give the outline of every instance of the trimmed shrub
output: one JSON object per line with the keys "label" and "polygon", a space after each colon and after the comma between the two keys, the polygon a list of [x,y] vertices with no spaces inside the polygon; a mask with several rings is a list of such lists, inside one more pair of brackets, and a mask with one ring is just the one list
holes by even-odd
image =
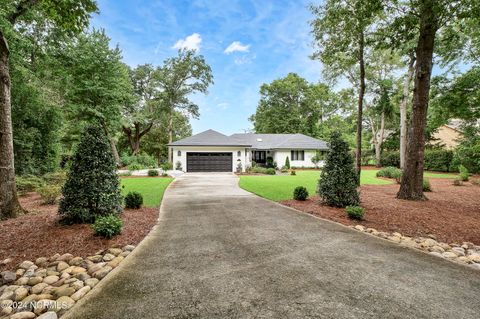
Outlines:
{"label": "trimmed shrub", "polygon": [[346,212],[349,218],[354,219],[360,220],[363,219],[364,214],[364,210],[362,207],[358,206],[347,206],[345,209]]}
{"label": "trimmed shrub", "polygon": [[462,182],[461,178],[458,177],[453,180],[453,185],[456,186],[462,186],[463,184],[463,180]]}
{"label": "trimmed shrub", "polygon": [[140,193],[136,192],[130,192],[126,195],[125,200],[125,207],[131,209],[140,209],[143,203],[143,197]]}
{"label": "trimmed shrub", "polygon": [[112,215],[102,216],[97,218],[92,226],[92,228],[97,236],[101,236],[109,239],[121,233],[123,226],[123,222],[116,214],[110,214]]}
{"label": "trimmed shrub", "polygon": [[274,162],[273,157],[269,156],[266,159],[266,167],[269,168],[274,168],[275,166],[274,167]]}
{"label": "trimmed shrub", "polygon": [[158,170],[154,169],[150,169],[149,171],[148,169],[148,176],[152,177],[159,176],[159,174]]}
{"label": "trimmed shrub", "polygon": [[359,194],[357,190],[358,180],[358,176],[354,167],[354,162],[350,152],[348,144],[341,137],[340,132],[333,132],[330,139],[330,148],[326,156],[325,165],[322,169],[318,186],[318,191],[323,203],[332,206],[339,207],[354,206],[359,204]]}
{"label": "trimmed shrub", "polygon": [[295,188],[293,193],[293,197],[295,200],[304,201],[308,198],[309,194],[307,189],[303,186],[299,186]]}
{"label": "trimmed shrub", "polygon": [[286,169],[290,169],[290,161],[288,155],[285,160],[285,165],[284,166],[288,168]]}
{"label": "trimmed shrub", "polygon": [[18,192],[23,193],[32,192],[43,185],[43,180],[40,178],[36,176],[32,175],[25,175],[21,176],[17,176],[16,179],[16,187]]}
{"label": "trimmed shrub", "polygon": [[453,151],[442,149],[436,149],[432,150],[425,150],[424,167],[425,170],[448,172],[452,170],[452,163],[454,154]]}
{"label": "trimmed shrub", "polygon": [[276,173],[275,169],[273,168],[268,168],[265,170],[265,174],[271,175],[275,175]]}
{"label": "trimmed shrub", "polygon": [[380,162],[381,166],[385,167],[386,166],[396,167],[400,167],[400,153],[397,151],[387,151],[389,152],[384,151],[382,153]]}
{"label": "trimmed shrub", "polygon": [[116,171],[116,164],[112,154],[110,145],[103,130],[97,126],[88,126],[84,131],[82,138],[76,150],[72,163],[71,168],[67,175],[67,179],[63,189],[63,196],[59,206],[59,213],[63,221],[69,223],[89,223],[94,222],[97,217],[121,212],[122,208],[122,197],[120,191],[120,181]]}
{"label": "trimmed shrub", "polygon": [[423,191],[426,192],[431,192],[432,190],[431,185],[429,179],[425,178],[423,180]]}
{"label": "trimmed shrub", "polygon": [[40,187],[37,190],[38,195],[39,194],[42,199],[42,203],[47,205],[51,204],[55,204],[57,199],[61,194],[61,186],[59,185],[47,185]]}
{"label": "trimmed shrub", "polygon": [[293,169],[290,173],[291,176],[296,176],[296,171],[294,170]]}
{"label": "trimmed shrub", "polygon": [[132,172],[130,171],[124,171],[126,172],[121,172],[117,174],[120,176],[131,176],[132,174]]}
{"label": "trimmed shrub", "polygon": [[395,167],[386,167],[381,169],[376,173],[377,178],[378,177],[391,178],[396,179],[400,179],[402,174],[402,171],[399,169]]}
{"label": "trimmed shrub", "polygon": [[461,165],[459,167],[459,178],[463,181],[468,181],[469,179],[469,172],[467,168],[465,166]]}

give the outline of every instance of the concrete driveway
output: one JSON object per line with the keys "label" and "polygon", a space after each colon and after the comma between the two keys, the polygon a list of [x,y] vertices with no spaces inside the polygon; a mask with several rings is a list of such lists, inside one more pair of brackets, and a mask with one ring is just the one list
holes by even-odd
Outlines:
{"label": "concrete driveway", "polygon": [[176,180],[165,193],[159,225],[123,264],[103,281],[64,318],[395,318],[480,318],[480,272],[355,231],[337,224],[294,211],[258,197],[240,189],[237,177],[232,174],[185,174]]}

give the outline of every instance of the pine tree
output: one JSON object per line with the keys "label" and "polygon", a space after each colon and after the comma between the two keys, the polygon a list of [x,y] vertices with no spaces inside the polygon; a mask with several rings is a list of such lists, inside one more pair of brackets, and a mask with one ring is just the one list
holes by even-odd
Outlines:
{"label": "pine tree", "polygon": [[103,130],[98,126],[88,126],[85,130],[81,141],[77,148],[67,179],[62,191],[63,195],[59,208],[59,213],[64,221],[70,223],[90,223],[94,222],[96,217],[101,216],[109,215],[113,213],[120,213],[122,209],[122,197],[120,191],[120,182],[116,172],[116,164],[107,138]]}
{"label": "pine tree", "polygon": [[359,194],[357,190],[357,186],[358,176],[355,169],[353,159],[349,151],[348,145],[341,137],[340,132],[335,132],[331,134],[330,144],[330,148],[327,154],[325,164],[322,170],[318,186],[318,191],[323,203],[331,206],[344,207],[359,204]]}

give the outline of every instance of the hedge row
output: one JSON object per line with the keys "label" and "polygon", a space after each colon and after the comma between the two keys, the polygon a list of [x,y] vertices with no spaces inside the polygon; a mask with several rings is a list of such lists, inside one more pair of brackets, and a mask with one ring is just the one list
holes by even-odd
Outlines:
{"label": "hedge row", "polygon": [[[450,150],[426,150],[425,155],[424,168],[428,170],[446,172],[458,171],[457,165],[454,165],[454,152]],[[399,152],[395,151],[391,151],[382,153],[381,164],[384,167],[391,166],[396,167],[400,167],[400,156]]]}

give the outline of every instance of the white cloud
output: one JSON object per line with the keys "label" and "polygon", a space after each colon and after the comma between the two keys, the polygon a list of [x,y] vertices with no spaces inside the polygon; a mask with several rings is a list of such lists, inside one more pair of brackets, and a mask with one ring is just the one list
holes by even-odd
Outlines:
{"label": "white cloud", "polygon": [[177,49],[183,49],[199,51],[200,49],[200,44],[202,41],[200,34],[196,33],[194,33],[184,38],[186,39],[180,39],[174,44],[172,48]]}
{"label": "white cloud", "polygon": [[227,109],[229,107],[229,103],[225,102],[221,102],[223,103],[218,103],[217,106],[218,108],[226,110],[224,109]]}
{"label": "white cloud", "polygon": [[233,41],[224,51],[224,53],[229,54],[235,52],[249,52],[250,45],[244,45],[240,43],[242,42],[237,41]]}

